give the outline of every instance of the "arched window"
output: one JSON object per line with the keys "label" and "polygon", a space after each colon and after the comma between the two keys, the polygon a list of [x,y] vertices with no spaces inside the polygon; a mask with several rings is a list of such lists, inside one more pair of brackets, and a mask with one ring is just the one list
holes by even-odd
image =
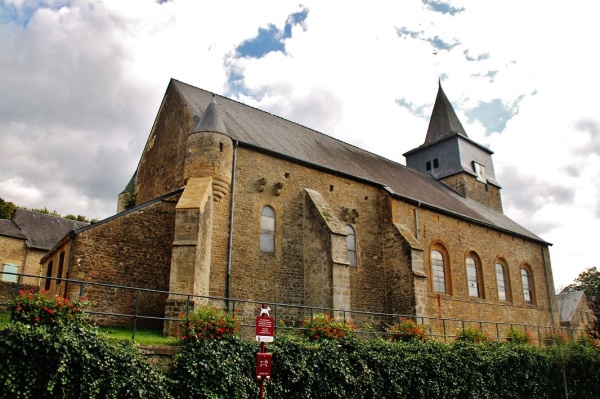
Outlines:
{"label": "arched window", "polygon": [[273,253],[275,249],[275,213],[273,209],[269,206],[264,206],[261,211],[260,224],[260,251],[262,252]]}
{"label": "arched window", "polygon": [[525,268],[521,268],[521,276],[523,291],[524,300],[525,304],[535,304],[534,297],[534,290],[532,277],[530,271]]}
{"label": "arched window", "polygon": [[349,263],[353,266],[357,266],[356,240],[355,231],[350,225],[346,225],[345,230],[347,234],[347,245],[348,259]]}
{"label": "arched window", "polygon": [[432,250],[431,253],[431,265],[433,281],[433,291],[439,293],[448,293],[447,284],[445,263],[443,254],[438,250]]}
{"label": "arched window", "polygon": [[509,281],[508,279],[507,268],[501,263],[499,262],[495,264],[496,280],[497,284],[498,300],[501,301],[511,301]]}
{"label": "arched window", "polygon": [[478,259],[475,254],[471,253],[466,259],[467,276],[468,290],[468,295],[471,297],[483,298],[483,288],[482,275],[480,263]]}

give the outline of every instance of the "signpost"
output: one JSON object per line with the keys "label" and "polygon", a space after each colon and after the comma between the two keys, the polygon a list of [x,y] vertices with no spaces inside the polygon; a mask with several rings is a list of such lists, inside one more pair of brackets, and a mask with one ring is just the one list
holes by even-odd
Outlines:
{"label": "signpost", "polygon": [[274,342],[274,318],[269,315],[270,308],[266,305],[263,304],[262,306],[260,315],[256,319],[256,341],[260,342],[260,351],[257,355],[256,362],[256,379],[259,381],[260,385],[259,395],[260,399],[264,399],[264,381],[271,379],[272,353],[266,353],[265,342]]}

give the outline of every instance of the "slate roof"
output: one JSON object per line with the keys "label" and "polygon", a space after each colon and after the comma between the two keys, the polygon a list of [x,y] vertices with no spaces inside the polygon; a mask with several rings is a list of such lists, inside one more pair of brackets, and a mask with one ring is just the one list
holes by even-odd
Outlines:
{"label": "slate roof", "polygon": [[0,235],[5,236],[21,239],[26,239],[27,237],[25,235],[12,220],[6,219],[0,219]]}
{"label": "slate roof", "polygon": [[442,88],[440,81],[439,84],[438,91],[434,105],[425,141],[425,144],[438,140],[448,134],[453,133],[468,137],[465,130],[462,125],[445,93]]}
{"label": "slate roof", "polygon": [[569,292],[563,292],[557,295],[557,306],[560,316],[561,322],[571,322],[579,305],[581,300],[584,295],[584,291],[571,291]]}
{"label": "slate roof", "polygon": [[[244,145],[252,147],[335,173],[362,180],[385,187],[392,195],[441,212],[542,243],[547,244],[544,240],[501,213],[488,208],[477,202],[461,196],[447,186],[427,174],[416,171],[398,163],[282,118],[221,96],[216,96],[219,112],[228,136]],[[213,98],[213,93],[195,87],[173,79],[171,81],[191,111],[201,119]]]}
{"label": "slate roof", "polygon": [[27,247],[45,250],[49,250],[55,246],[69,231],[88,225],[87,223],[62,218],[23,209],[16,209],[11,220],[17,228],[27,240]]}

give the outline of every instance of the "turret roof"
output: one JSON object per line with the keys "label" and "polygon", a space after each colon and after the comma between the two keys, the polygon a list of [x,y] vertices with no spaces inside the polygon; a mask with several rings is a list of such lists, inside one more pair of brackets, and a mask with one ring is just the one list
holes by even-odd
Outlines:
{"label": "turret roof", "polygon": [[227,134],[227,130],[224,124],[221,116],[219,111],[219,107],[216,101],[214,93],[212,100],[207,107],[199,121],[196,127],[195,132],[215,132],[225,134]]}

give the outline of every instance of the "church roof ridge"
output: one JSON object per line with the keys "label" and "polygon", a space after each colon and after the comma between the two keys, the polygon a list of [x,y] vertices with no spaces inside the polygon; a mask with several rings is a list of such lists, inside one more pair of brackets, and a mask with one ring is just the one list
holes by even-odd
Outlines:
{"label": "church roof ridge", "polygon": [[[446,186],[424,173],[416,171],[397,162],[367,151],[315,130],[223,96],[219,96],[219,111],[229,137],[243,145],[290,159],[330,172],[365,181],[385,187],[394,196],[427,205],[432,208],[463,218],[538,242],[546,242],[502,213],[493,211],[474,201],[469,201]],[[193,114],[200,116],[212,100],[212,93],[179,81],[171,79],[176,89]]]}

